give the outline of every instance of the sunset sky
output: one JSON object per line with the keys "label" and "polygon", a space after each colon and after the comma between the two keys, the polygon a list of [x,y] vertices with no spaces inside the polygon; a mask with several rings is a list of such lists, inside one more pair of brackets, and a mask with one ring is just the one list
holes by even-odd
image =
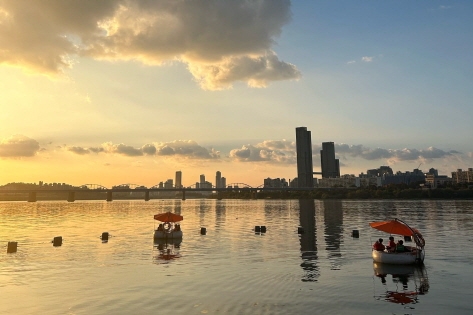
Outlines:
{"label": "sunset sky", "polygon": [[267,177],[292,179],[296,176],[295,127],[306,126],[312,133],[315,172],[321,168],[319,152],[322,142],[335,141],[342,174],[357,174],[387,164],[395,171],[411,171],[418,167],[425,172],[432,167],[447,175],[459,168],[473,167],[473,1],[392,1],[186,0],[108,0],[94,1],[72,0],[0,0],[0,185],[12,182],[63,182],[75,185],[96,184],[107,186],[129,183],[150,186],[174,177],[177,170],[183,171],[183,185],[193,185],[202,173],[214,184],[216,171],[221,171],[228,183],[243,183],[259,187]]}

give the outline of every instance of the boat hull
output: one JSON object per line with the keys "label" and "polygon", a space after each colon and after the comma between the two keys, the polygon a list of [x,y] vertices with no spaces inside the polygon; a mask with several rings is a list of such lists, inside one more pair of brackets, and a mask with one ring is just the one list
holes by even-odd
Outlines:
{"label": "boat hull", "polygon": [[154,235],[154,239],[178,239],[182,238],[183,234],[182,231],[174,231],[168,232],[155,230]]}
{"label": "boat hull", "polygon": [[373,250],[372,253],[373,261],[377,263],[394,264],[404,265],[417,264],[422,264],[424,260],[425,255],[424,250],[419,249],[414,251],[409,252],[397,253],[383,251],[379,251]]}

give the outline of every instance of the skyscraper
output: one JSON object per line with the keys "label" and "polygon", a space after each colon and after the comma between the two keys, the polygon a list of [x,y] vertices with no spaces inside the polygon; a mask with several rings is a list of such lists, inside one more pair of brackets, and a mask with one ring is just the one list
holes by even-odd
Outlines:
{"label": "skyscraper", "polygon": [[222,188],[221,181],[221,173],[222,172],[218,171],[216,173],[216,182],[215,184],[216,188]]}
{"label": "skyscraper", "polygon": [[335,153],[334,142],[322,142],[322,150],[320,151],[321,161],[322,174],[322,178],[335,178],[340,177],[339,159],[335,159]]}
{"label": "skyscraper", "polygon": [[182,188],[182,172],[180,171],[176,171],[175,180],[175,188]]}
{"label": "skyscraper", "polygon": [[297,169],[298,177],[298,187],[313,187],[313,172],[312,153],[311,132],[307,131],[307,127],[297,127],[296,130]]}

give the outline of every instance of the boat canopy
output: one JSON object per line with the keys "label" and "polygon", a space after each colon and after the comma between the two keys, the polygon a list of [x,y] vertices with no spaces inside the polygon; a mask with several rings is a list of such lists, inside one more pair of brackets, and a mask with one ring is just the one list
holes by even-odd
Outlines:
{"label": "boat canopy", "polygon": [[183,216],[175,214],[170,212],[166,212],[166,213],[155,214],[154,217],[154,219],[162,222],[178,222],[183,220]]}
{"label": "boat canopy", "polygon": [[423,238],[421,233],[416,229],[412,228],[400,219],[394,218],[396,219],[385,221],[379,221],[368,223],[373,228],[387,233],[392,234],[407,236],[411,236],[419,247],[425,247],[425,241]]}

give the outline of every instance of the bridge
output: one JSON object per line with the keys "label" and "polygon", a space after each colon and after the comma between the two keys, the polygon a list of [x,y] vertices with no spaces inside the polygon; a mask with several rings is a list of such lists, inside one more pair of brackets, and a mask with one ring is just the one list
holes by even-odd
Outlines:
{"label": "bridge", "polygon": [[[148,202],[153,197],[160,199],[165,196],[171,196],[175,198],[177,193],[181,195],[182,200],[186,200],[186,193],[203,193],[208,196],[216,193],[218,200],[223,198],[222,194],[226,192],[248,192],[252,198],[257,199],[259,192],[272,192],[277,191],[281,192],[302,191],[313,191],[315,188],[284,188],[252,187],[243,183],[232,183],[225,188],[207,187],[195,187],[165,188],[156,188],[155,186],[148,188],[142,185],[130,184],[123,184],[114,186],[110,189],[104,186],[96,184],[85,184],[78,187],[69,187],[61,189],[37,187],[39,189],[0,189],[0,200],[10,200],[8,197],[12,198],[24,195],[27,202],[36,202],[39,195],[41,200],[66,200],[69,202],[75,202],[77,195],[81,196],[80,200],[100,200],[113,201],[113,196],[128,197],[134,197],[131,199],[143,199]],[[10,199],[14,201],[19,199]]]}

